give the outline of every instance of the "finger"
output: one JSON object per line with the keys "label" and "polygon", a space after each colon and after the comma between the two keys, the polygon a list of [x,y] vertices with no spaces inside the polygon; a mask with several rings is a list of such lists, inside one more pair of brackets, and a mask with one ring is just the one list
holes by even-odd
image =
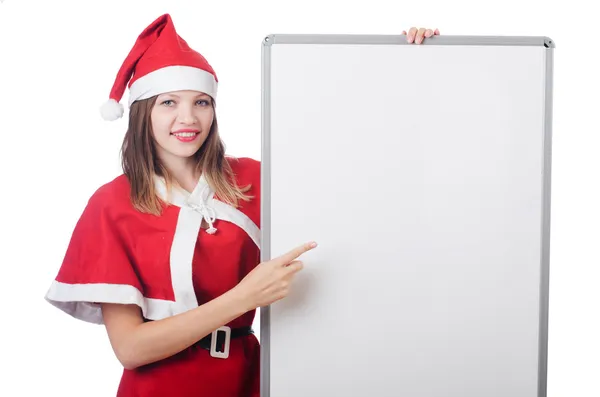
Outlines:
{"label": "finger", "polygon": [[301,261],[295,260],[297,261],[292,261],[287,267],[286,269],[288,274],[287,275],[286,277],[290,275],[290,274],[294,274],[298,272],[304,268],[304,263]]}
{"label": "finger", "polygon": [[434,33],[432,29],[427,29],[425,32],[425,37],[428,38],[434,35]]}
{"label": "finger", "polygon": [[406,35],[407,33],[404,29],[402,32],[403,35]]}
{"label": "finger", "polygon": [[425,28],[420,28],[417,33],[416,36],[415,43],[420,44],[423,42],[424,32],[425,34]]}
{"label": "finger", "polygon": [[436,28],[434,32],[435,35],[440,35],[440,33],[439,29]]}
{"label": "finger", "polygon": [[299,260],[293,260],[293,261],[286,265],[286,267],[294,266],[303,265],[303,261]]}
{"label": "finger", "polygon": [[409,30],[408,36],[407,37],[407,41],[408,43],[412,43],[414,39],[416,32],[417,32],[417,28],[415,27],[411,27]]}
{"label": "finger", "polygon": [[285,266],[297,258],[304,253],[311,250],[317,246],[316,242],[310,242],[302,245],[279,257],[275,259],[280,265]]}

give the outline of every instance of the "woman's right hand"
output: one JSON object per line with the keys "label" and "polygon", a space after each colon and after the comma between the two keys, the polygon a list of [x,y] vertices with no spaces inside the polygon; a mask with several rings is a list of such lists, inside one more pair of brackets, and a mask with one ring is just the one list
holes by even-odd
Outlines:
{"label": "woman's right hand", "polygon": [[260,307],[269,305],[287,296],[290,290],[293,277],[303,268],[303,262],[296,259],[301,255],[313,249],[318,245],[314,242],[310,242],[302,245],[281,256],[259,264],[250,272],[241,281],[234,289],[240,296],[247,311]]}

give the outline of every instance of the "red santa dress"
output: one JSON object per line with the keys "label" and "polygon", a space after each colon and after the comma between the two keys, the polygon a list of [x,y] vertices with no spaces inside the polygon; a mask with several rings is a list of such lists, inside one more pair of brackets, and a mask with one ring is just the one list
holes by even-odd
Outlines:
{"label": "red santa dress", "polygon": [[[227,158],[239,186],[251,185],[248,195],[255,196],[250,202],[240,201],[237,209],[219,199],[202,176],[192,193],[174,188],[168,196],[163,179],[156,177],[158,195],[170,204],[159,217],[138,212],[131,204],[129,180],[123,175],[102,186],[93,194],[75,227],[61,267],[46,296],[49,302],[77,319],[98,324],[103,324],[100,302],[107,302],[139,305],[146,320],[158,320],[190,310],[221,295],[237,285],[260,261],[260,162],[249,158]],[[124,370],[118,390],[118,397],[259,397],[259,342],[253,334],[230,339],[228,358],[214,357],[208,349],[193,346],[169,358],[131,370]],[[226,325],[233,329],[251,326],[255,315],[254,309]],[[201,229],[203,219],[209,225],[209,229]]]}

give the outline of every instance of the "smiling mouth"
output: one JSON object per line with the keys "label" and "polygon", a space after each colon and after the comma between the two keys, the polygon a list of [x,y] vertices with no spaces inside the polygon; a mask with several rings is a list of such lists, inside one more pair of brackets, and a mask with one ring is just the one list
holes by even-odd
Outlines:
{"label": "smiling mouth", "polygon": [[200,133],[198,132],[176,132],[170,134],[173,135],[177,137],[185,138],[189,138],[194,137]]}

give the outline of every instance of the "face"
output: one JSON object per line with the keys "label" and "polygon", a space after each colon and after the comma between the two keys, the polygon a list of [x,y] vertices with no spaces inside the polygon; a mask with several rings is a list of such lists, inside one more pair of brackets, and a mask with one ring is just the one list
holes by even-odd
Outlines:
{"label": "face", "polygon": [[159,95],[151,112],[151,121],[153,133],[157,144],[157,151],[160,158],[167,163],[188,159],[198,151],[207,138],[213,121],[214,111],[211,103],[212,99],[209,95],[196,91],[175,91]]}

